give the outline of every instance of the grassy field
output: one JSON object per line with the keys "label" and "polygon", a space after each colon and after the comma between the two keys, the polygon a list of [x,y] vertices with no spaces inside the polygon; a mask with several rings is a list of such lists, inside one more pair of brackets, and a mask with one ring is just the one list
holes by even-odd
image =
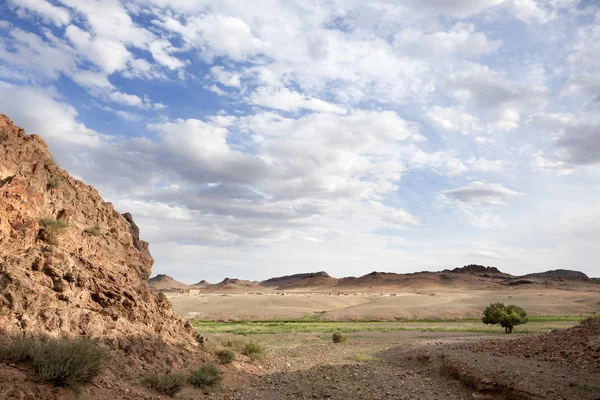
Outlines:
{"label": "grassy field", "polygon": [[[479,319],[449,320],[415,320],[398,322],[382,321],[321,321],[311,316],[296,320],[244,321],[222,322],[197,320],[191,323],[202,334],[230,333],[235,334],[276,334],[310,332],[316,333],[343,332],[379,331],[383,332],[398,331],[445,332],[470,332],[494,334],[504,334],[504,329],[499,326],[484,325]],[[542,316],[530,317],[527,324],[515,327],[515,333],[545,333],[557,329],[566,329],[578,324],[582,320],[588,317],[583,315],[575,316]]]}

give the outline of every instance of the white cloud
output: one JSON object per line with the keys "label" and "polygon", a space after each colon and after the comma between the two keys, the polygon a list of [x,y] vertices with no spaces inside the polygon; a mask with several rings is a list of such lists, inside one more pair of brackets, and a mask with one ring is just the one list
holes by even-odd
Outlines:
{"label": "white cloud", "polygon": [[68,25],[65,31],[65,35],[78,50],[79,54],[88,59],[108,74],[124,69],[132,56],[123,43],[102,37],[93,37],[89,32],[85,31],[74,25]]}
{"label": "white cloud", "polygon": [[447,130],[459,132],[465,134],[475,134],[483,132],[484,128],[475,116],[468,113],[462,107],[445,107],[433,106],[427,110],[427,114],[433,123]]}
{"label": "white cloud", "polygon": [[219,56],[225,56],[235,61],[243,61],[252,56],[260,53],[267,48],[268,44],[255,37],[250,28],[244,21],[236,17],[210,14],[194,16],[186,19],[184,23],[170,17],[155,22],[163,28],[181,34],[183,38],[200,50],[202,56],[209,59]]}
{"label": "white cloud", "polygon": [[14,28],[9,31],[10,38],[0,38],[0,58],[6,62],[27,70],[36,72],[45,77],[56,79],[62,74],[68,74],[76,68],[76,55],[72,48],[59,41],[55,41],[53,35],[48,31],[46,32],[47,40],[33,33],[26,32],[18,28]]}
{"label": "white cloud", "polygon": [[15,8],[20,16],[26,16],[29,12],[33,12],[44,20],[50,22],[59,27],[61,27],[69,23],[70,19],[70,15],[67,9],[60,7],[54,5],[45,0],[9,0],[9,2],[13,8]]}
{"label": "white cloud", "polygon": [[345,113],[345,109],[338,106],[319,99],[305,97],[298,93],[285,88],[279,88],[277,89],[265,87],[259,87],[251,96],[251,103],[269,108],[285,111],[294,111],[300,109],[307,109],[315,111],[341,114]]}
{"label": "white cloud", "polygon": [[221,66],[215,66],[211,68],[211,73],[214,79],[221,84],[225,86],[238,88],[241,86],[240,75],[234,72],[229,71],[225,71],[225,69]]}
{"label": "white cloud", "polygon": [[138,96],[120,92],[119,91],[115,91],[108,94],[108,97],[110,100],[123,105],[130,106],[143,106],[143,100]]}
{"label": "white cloud", "polygon": [[172,70],[178,69],[184,67],[186,63],[175,57],[170,54],[177,50],[171,45],[171,43],[167,40],[164,39],[160,40],[156,40],[149,43],[149,50],[152,54],[153,58],[162,65],[167,67]]}
{"label": "white cloud", "polygon": [[551,169],[569,171],[578,166],[589,166],[600,165],[600,119],[596,116],[586,117],[582,115],[577,116],[573,114],[548,114],[540,113],[532,116],[527,123],[531,126],[540,129],[548,135],[551,143],[548,153],[550,159],[538,154],[534,162],[534,166],[539,169]]}
{"label": "white cloud", "polygon": [[469,58],[489,54],[498,50],[502,44],[501,40],[491,40],[482,32],[476,32],[473,24],[458,22],[449,31],[425,32],[421,32],[410,28],[401,30],[394,38],[395,49],[403,54],[410,54],[419,57],[437,59],[453,56],[461,56]]}
{"label": "white cloud", "polygon": [[0,109],[30,133],[43,134],[45,139],[49,141],[52,150],[57,149],[59,154],[65,154],[65,148],[71,149],[73,145],[80,146],[88,149],[97,148],[107,136],[101,135],[77,121],[77,111],[72,107],[61,102],[54,93],[50,91],[26,87],[16,87],[0,88]]}
{"label": "white cloud", "polygon": [[451,74],[447,83],[457,100],[473,109],[477,109],[487,114],[492,113],[489,128],[501,131],[507,131],[517,128],[520,123],[520,115],[524,112],[542,111],[547,105],[551,94],[550,89],[544,86],[523,83],[507,79],[483,64],[466,63],[460,71]]}

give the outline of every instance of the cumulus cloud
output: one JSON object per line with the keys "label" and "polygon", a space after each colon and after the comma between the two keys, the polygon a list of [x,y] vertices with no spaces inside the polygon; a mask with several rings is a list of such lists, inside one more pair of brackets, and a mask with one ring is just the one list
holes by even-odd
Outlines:
{"label": "cumulus cloud", "polygon": [[542,169],[568,170],[578,166],[590,166],[600,164],[600,118],[595,117],[587,118],[570,114],[537,114],[532,116],[528,122],[530,126],[543,130],[553,140],[548,150],[550,159],[546,159],[542,156],[537,157],[535,166]]}
{"label": "cumulus cloud", "polygon": [[507,79],[488,67],[480,64],[468,63],[463,69],[451,75],[447,83],[456,99],[471,108],[475,108],[487,113],[491,111],[495,114],[491,127],[501,131],[508,131],[519,127],[521,112],[533,112],[542,110],[547,106],[551,93],[550,89],[544,86],[524,83]]}
{"label": "cumulus cloud", "polygon": [[[538,236],[544,216],[578,206],[583,193],[595,200],[592,190],[600,162],[597,136],[600,105],[598,12],[594,7],[576,0],[438,0],[292,3],[278,0],[260,0],[252,8],[239,1],[140,0],[129,4],[118,0],[11,0],[0,24],[0,108],[29,131],[44,135],[62,166],[96,187],[121,210],[134,210],[146,238],[151,240],[159,268],[185,268],[198,258],[235,272],[250,267],[265,271],[278,263],[297,269],[309,264],[329,270],[337,265],[358,270],[376,257],[382,268],[397,268],[397,260],[420,269],[467,261],[464,256],[496,259],[514,266],[555,258],[508,245],[505,237],[541,245],[557,238],[549,234]],[[555,187],[572,197],[541,212],[536,207],[542,200],[558,196]],[[470,250],[458,249],[453,240],[471,243]],[[428,240],[406,240],[408,230]],[[524,186],[532,202],[518,201]],[[444,226],[458,227],[447,236]]]}

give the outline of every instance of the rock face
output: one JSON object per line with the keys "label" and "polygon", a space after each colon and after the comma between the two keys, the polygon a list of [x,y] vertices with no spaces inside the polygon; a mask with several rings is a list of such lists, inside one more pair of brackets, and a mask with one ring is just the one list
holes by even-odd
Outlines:
{"label": "rock face", "polygon": [[169,343],[194,343],[196,335],[192,328],[176,315],[164,295],[151,293],[147,283],[153,262],[147,243],[139,239],[139,231],[130,214],[120,215],[110,203],[105,203],[95,189],[75,179],[55,164],[45,143],[39,136],[26,134],[5,116],[0,114],[0,331],[44,332],[53,335],[81,335],[106,338],[139,337],[159,338]]}
{"label": "rock face", "polygon": [[475,264],[466,265],[461,268],[455,268],[449,272],[461,273],[480,274],[493,274],[498,275],[503,273],[495,267],[488,267],[480,265]]}

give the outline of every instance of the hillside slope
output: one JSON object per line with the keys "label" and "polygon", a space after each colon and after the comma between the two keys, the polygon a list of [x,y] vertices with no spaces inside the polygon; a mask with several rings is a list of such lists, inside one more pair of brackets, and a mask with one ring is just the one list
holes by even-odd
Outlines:
{"label": "hillside slope", "polygon": [[107,339],[140,338],[155,338],[171,343],[195,343],[196,332],[174,313],[170,304],[163,295],[152,293],[147,284],[153,262],[147,243],[139,239],[139,231],[130,214],[119,214],[111,204],[104,202],[95,189],[73,178],[55,163],[44,141],[38,135],[27,135],[4,115],[0,115],[0,310],[0,332],[26,332],[73,336],[82,335]]}

